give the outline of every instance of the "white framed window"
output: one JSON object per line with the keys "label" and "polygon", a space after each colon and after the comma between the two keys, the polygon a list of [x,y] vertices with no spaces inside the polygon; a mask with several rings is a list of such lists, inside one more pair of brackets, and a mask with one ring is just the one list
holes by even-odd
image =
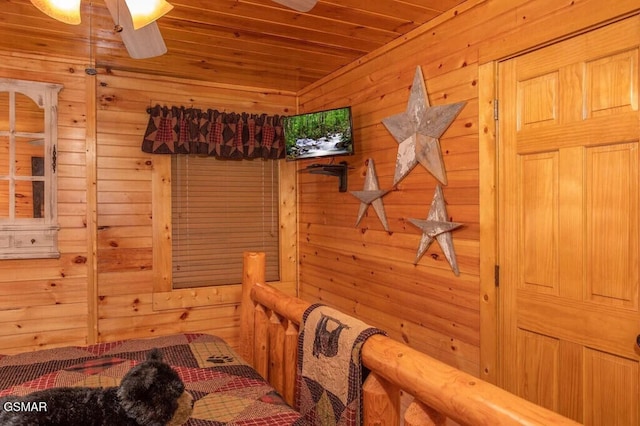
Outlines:
{"label": "white framed window", "polygon": [[8,79],[0,79],[0,259],[54,258],[59,256],[57,245],[57,234],[59,227],[57,221],[57,187],[56,183],[57,153],[57,116],[58,94],[63,86],[58,84]]}

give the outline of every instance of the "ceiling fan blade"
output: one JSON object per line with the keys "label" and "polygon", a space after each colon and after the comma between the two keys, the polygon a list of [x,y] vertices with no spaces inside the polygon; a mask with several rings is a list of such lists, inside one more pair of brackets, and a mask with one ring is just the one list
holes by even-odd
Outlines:
{"label": "ceiling fan blade", "polygon": [[318,0],[272,0],[275,2],[288,7],[297,11],[303,12],[307,12],[311,10],[316,4]]}
{"label": "ceiling fan blade", "polygon": [[122,0],[104,0],[116,25],[120,25],[123,29],[120,33],[124,44],[130,56],[134,59],[141,59],[150,58],[163,55],[168,51],[156,22],[154,22],[137,30],[134,29],[130,13],[124,1]]}

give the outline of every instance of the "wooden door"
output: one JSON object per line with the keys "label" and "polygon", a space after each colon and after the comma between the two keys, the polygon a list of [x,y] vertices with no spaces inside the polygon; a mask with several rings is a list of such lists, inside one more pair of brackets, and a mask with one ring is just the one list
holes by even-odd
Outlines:
{"label": "wooden door", "polygon": [[638,165],[639,116],[638,105],[640,18],[633,17],[506,61],[499,65],[498,232],[500,276],[500,382],[509,391],[588,425],[639,425],[639,353],[636,347],[636,337],[640,332],[638,297],[639,186]]}

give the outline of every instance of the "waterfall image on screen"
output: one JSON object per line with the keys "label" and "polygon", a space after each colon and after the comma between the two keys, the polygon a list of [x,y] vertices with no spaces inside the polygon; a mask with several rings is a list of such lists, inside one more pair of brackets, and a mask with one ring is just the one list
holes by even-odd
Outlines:
{"label": "waterfall image on screen", "polygon": [[319,157],[345,155],[352,155],[354,151],[353,146],[351,110],[349,106],[330,110],[309,113],[286,117],[283,124],[287,159],[306,159]]}

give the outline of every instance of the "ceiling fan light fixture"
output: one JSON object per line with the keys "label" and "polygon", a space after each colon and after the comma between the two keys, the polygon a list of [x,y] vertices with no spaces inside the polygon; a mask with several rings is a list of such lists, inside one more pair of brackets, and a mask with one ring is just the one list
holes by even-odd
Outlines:
{"label": "ceiling fan light fixture", "polygon": [[173,5],[164,0],[125,0],[127,7],[129,10],[133,22],[133,26],[136,30],[145,26],[155,21],[173,9]]}
{"label": "ceiling fan light fixture", "polygon": [[80,6],[81,0],[30,0],[32,4],[45,14],[57,20],[68,24],[77,25],[81,23]]}

